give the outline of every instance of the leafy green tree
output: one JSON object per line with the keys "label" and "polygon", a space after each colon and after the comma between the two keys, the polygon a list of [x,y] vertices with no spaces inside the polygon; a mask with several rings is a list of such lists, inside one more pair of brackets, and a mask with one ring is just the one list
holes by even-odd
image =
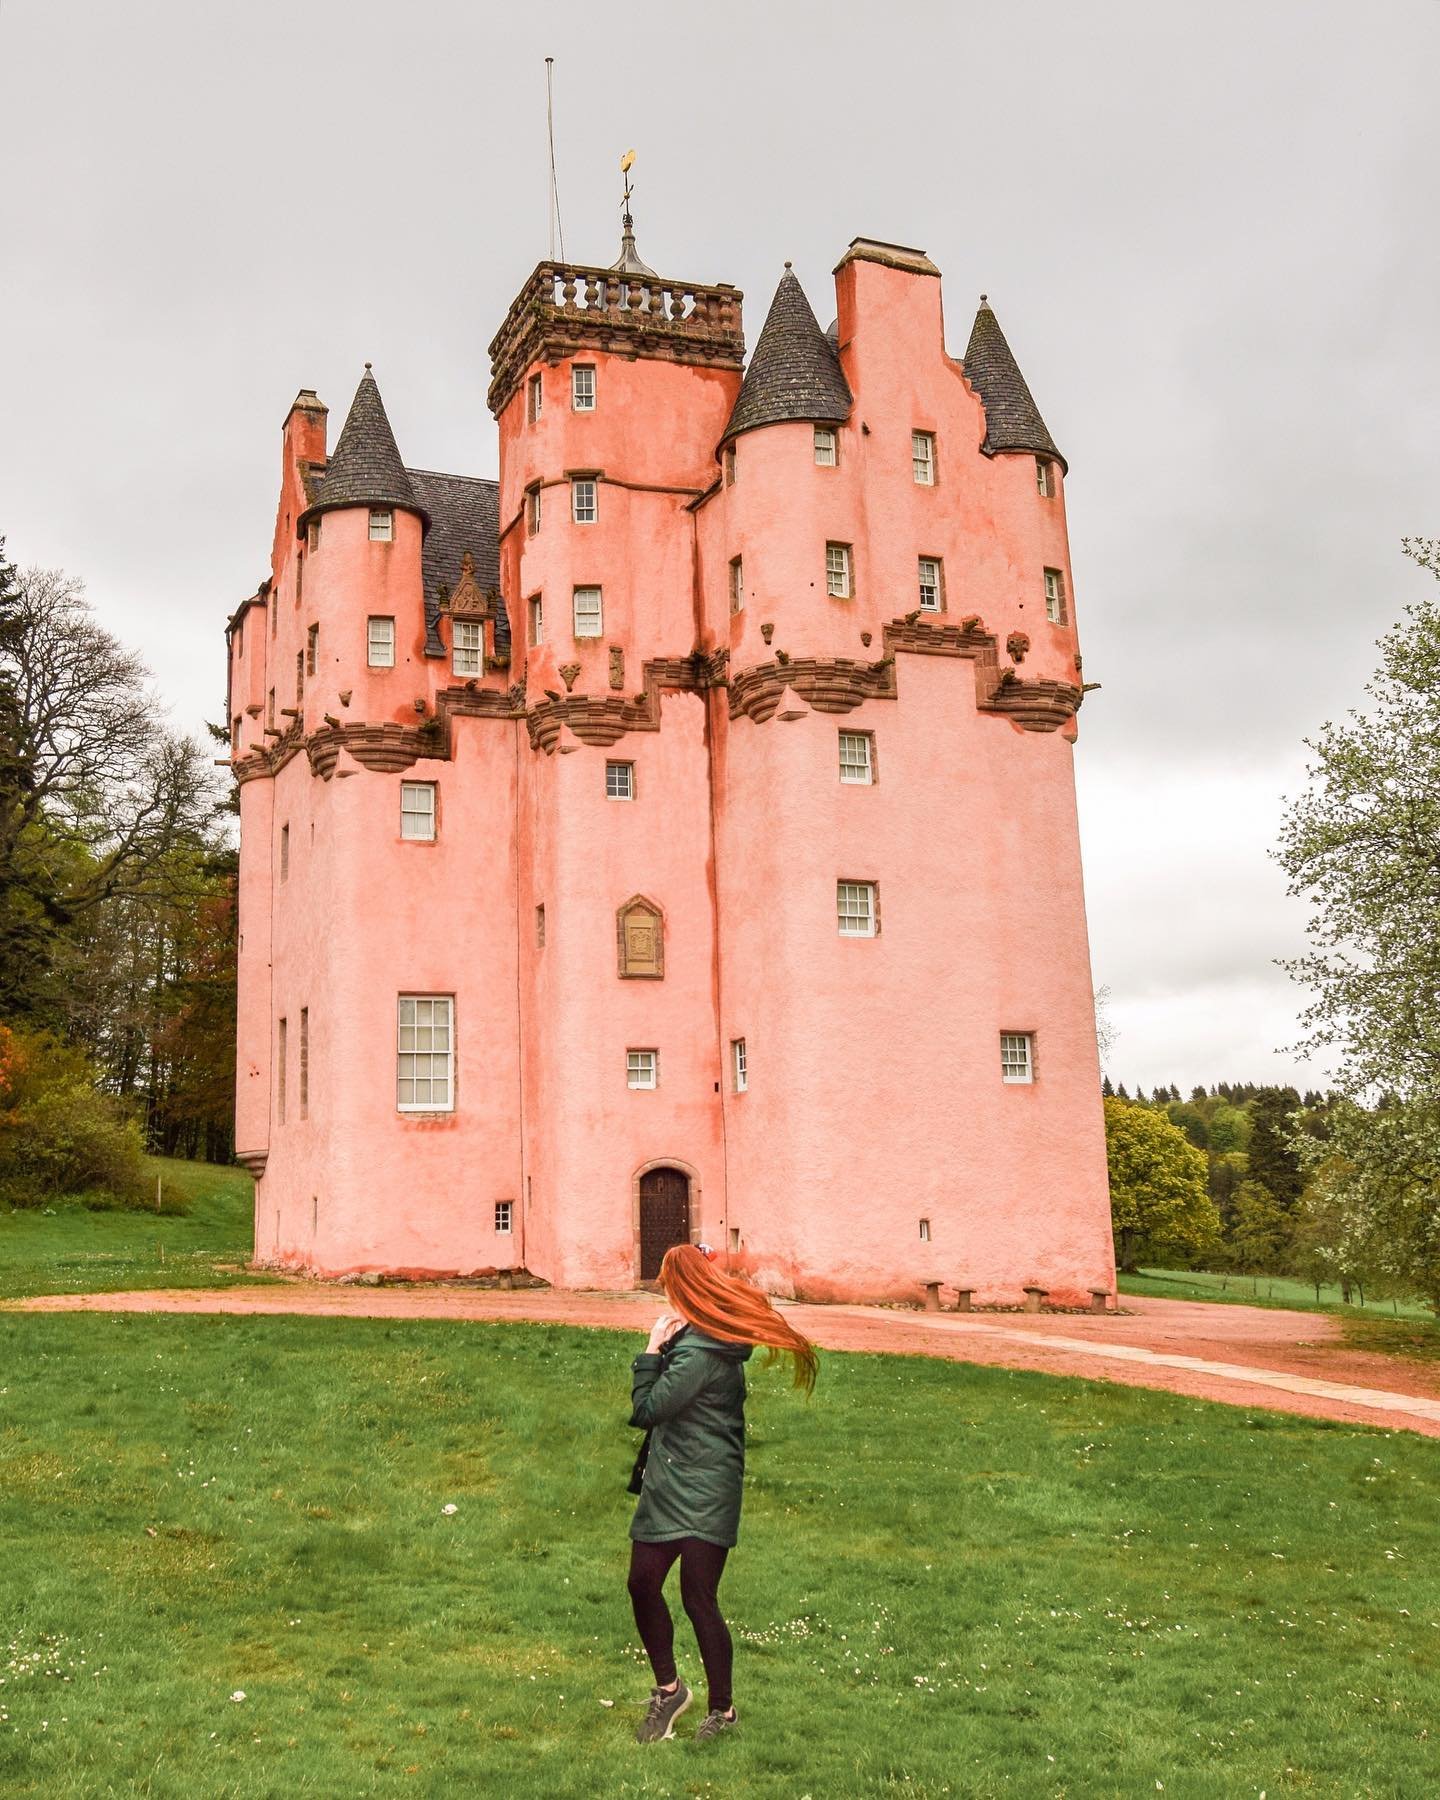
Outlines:
{"label": "leafy green tree", "polygon": [[1288,1266],[1291,1241],[1291,1215],[1260,1182],[1248,1180],[1239,1184],[1234,1196],[1227,1234],[1227,1245],[1232,1266],[1245,1273],[1283,1274]]}
{"label": "leafy green tree", "polygon": [[1296,1116],[1300,1109],[1300,1099],[1295,1089],[1288,1088],[1262,1088],[1249,1104],[1250,1134],[1247,1155],[1247,1172],[1250,1179],[1262,1183],[1279,1206],[1288,1211],[1296,1205],[1304,1185],[1304,1176],[1294,1141]]}
{"label": "leafy green tree", "polygon": [[1240,1107],[1222,1099],[1215,1103],[1209,1119],[1209,1147],[1216,1156],[1225,1156],[1247,1149],[1249,1134],[1249,1123],[1245,1113]]}
{"label": "leafy green tree", "polygon": [[1171,1122],[1183,1131],[1189,1142],[1202,1151],[1209,1149],[1209,1126],[1202,1112],[1194,1104],[1173,1102],[1165,1109]]}
{"label": "leafy green tree", "polygon": [[1136,1268],[1142,1250],[1163,1252],[1172,1248],[1193,1256],[1214,1245],[1219,1233],[1219,1218],[1206,1186],[1206,1159],[1163,1114],[1143,1106],[1128,1104],[1117,1097],[1103,1101],[1117,1261],[1124,1270]]}

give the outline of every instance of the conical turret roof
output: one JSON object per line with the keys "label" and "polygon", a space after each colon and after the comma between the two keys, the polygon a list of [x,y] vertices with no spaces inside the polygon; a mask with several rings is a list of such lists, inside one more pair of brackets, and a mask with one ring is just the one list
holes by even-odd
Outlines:
{"label": "conical turret roof", "polygon": [[764,326],[750,358],[742,386],[723,437],[728,439],[756,427],[787,421],[844,422],[854,404],[835,349],[820,328],[803,289],[787,261]]}
{"label": "conical turret roof", "polygon": [[1067,466],[1048,430],[986,296],[982,296],[963,361],[965,374],[982,399],[986,420],[985,452],[1024,451],[1054,458]]}
{"label": "conical turret roof", "polygon": [[316,499],[299,521],[300,526],[318,513],[346,507],[402,507],[419,514],[428,526],[429,516],[421,506],[403,462],[375,380],[368,362],[334,451],[329,460]]}

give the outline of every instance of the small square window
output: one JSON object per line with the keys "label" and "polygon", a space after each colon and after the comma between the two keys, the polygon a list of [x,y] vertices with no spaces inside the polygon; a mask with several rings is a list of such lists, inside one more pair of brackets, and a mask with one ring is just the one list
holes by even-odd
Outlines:
{"label": "small square window", "polygon": [[633,1049],[627,1051],[627,1086],[632,1089],[655,1089],[658,1085],[658,1051],[651,1049]]}
{"label": "small square window", "polygon": [[575,638],[599,638],[602,634],[602,590],[598,587],[578,587],[573,592],[574,632]]}
{"label": "small square window", "polygon": [[606,765],[606,798],[618,800],[633,800],[635,791],[634,784],[634,764],[628,761],[608,761]]}
{"label": "small square window", "polygon": [[536,535],[541,528],[542,504],[542,489],[538,483],[526,490],[526,513],[527,535]]}
{"label": "small square window", "polygon": [[393,667],[395,663],[395,621],[393,617],[370,616],[367,627],[368,663],[371,667]]}
{"label": "small square window", "polygon": [[935,475],[935,438],[933,433],[916,431],[912,435],[912,464],[914,481],[921,485],[934,485]]}
{"label": "small square window", "polygon": [[834,467],[838,465],[838,440],[836,431],[831,427],[817,426],[814,428],[813,445],[814,461],[817,466]]}
{"label": "small square window", "polygon": [[722,459],[724,480],[726,486],[733,485],[736,478],[736,447],[732,444],[725,448]]}
{"label": "small square window", "polygon": [[826,583],[828,596],[848,599],[852,595],[851,551],[848,545],[833,542],[826,545]]}
{"label": "small square window", "polygon": [[484,627],[482,620],[456,619],[453,623],[452,670],[455,674],[471,676],[481,674],[483,670]]}
{"label": "small square window", "polygon": [[401,787],[401,839],[419,841],[434,841],[436,837],[436,784],[425,782],[402,782]]}
{"label": "small square window", "polygon": [[575,365],[572,369],[572,406],[575,411],[588,411],[595,410],[596,402],[596,371],[593,365]]}
{"label": "small square window", "polygon": [[529,379],[527,386],[527,411],[529,422],[534,423],[541,417],[543,406],[543,381],[541,373],[537,373]]}
{"label": "small square window", "polygon": [[744,601],[743,568],[742,558],[736,557],[729,562],[729,603],[731,614],[737,613],[743,609]]}
{"label": "small square window", "polygon": [[454,1002],[452,996],[400,995],[398,1001],[397,1078],[397,1109],[401,1111],[452,1111],[454,1079],[453,1019]]}
{"label": "small square window", "polygon": [[500,1235],[511,1235],[513,1228],[513,1202],[508,1200],[494,1203],[494,1232]]}
{"label": "small square window", "polygon": [[937,612],[942,610],[943,584],[943,571],[941,559],[921,556],[918,560],[918,585],[920,610]]}
{"label": "small square window", "polygon": [[1065,624],[1066,618],[1064,581],[1062,571],[1046,567],[1044,574],[1045,609],[1047,621],[1058,624]]}
{"label": "small square window", "polygon": [[735,1092],[745,1092],[748,1088],[748,1065],[746,1041],[743,1037],[731,1041],[733,1086]]}
{"label": "small square window", "polygon": [[872,785],[874,777],[873,770],[872,738],[870,733],[841,730],[839,734],[839,779],[843,784]]}
{"label": "small square window", "polygon": [[840,935],[874,937],[877,933],[876,887],[874,883],[840,881],[837,886],[838,929]]}
{"label": "small square window", "polygon": [[1048,459],[1036,456],[1036,473],[1037,491],[1041,497],[1050,498],[1055,496],[1056,488],[1053,464]]}
{"label": "small square window", "polygon": [[369,513],[369,537],[371,541],[388,542],[393,540],[393,512],[388,509],[376,509],[372,508]]}
{"label": "small square window", "polygon": [[1028,1033],[1000,1033],[1002,1081],[1009,1084],[1031,1084],[1034,1078],[1033,1037]]}
{"label": "small square window", "polygon": [[577,478],[572,481],[572,515],[575,523],[595,523],[598,517],[597,482],[590,478]]}
{"label": "small square window", "polygon": [[540,645],[543,641],[543,615],[542,596],[536,593],[528,602],[529,622],[529,642],[532,647]]}

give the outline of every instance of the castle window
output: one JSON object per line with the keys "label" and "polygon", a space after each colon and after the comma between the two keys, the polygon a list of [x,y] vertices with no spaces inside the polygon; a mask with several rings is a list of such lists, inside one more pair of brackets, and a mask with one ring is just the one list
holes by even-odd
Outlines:
{"label": "castle window", "polygon": [[628,801],[634,799],[634,764],[628,761],[608,761],[606,765],[606,798]]}
{"label": "castle window", "polygon": [[232,755],[239,756],[241,747],[242,720],[240,715],[235,715],[232,724],[231,741]]}
{"label": "castle window", "polygon": [[1045,568],[1044,575],[1045,611],[1047,621],[1063,625],[1066,621],[1064,583],[1062,571],[1051,568]]}
{"label": "castle window", "polygon": [[307,547],[309,552],[313,554],[318,548],[321,534],[321,518],[314,518],[307,523]]}
{"label": "castle window", "polygon": [[1001,1032],[1000,1038],[1002,1082],[1009,1084],[1029,1084],[1033,1082],[1033,1039],[1030,1033],[1009,1033]]}
{"label": "castle window", "polygon": [[455,674],[471,676],[482,674],[483,658],[483,622],[478,620],[457,619],[453,621],[452,670]]}
{"label": "castle window", "polygon": [[574,365],[572,369],[572,408],[576,411],[588,411],[595,410],[596,402],[596,369],[590,365]]}
{"label": "castle window", "polygon": [[873,779],[872,733],[841,730],[839,734],[839,779],[843,784],[872,785]]}
{"label": "castle window", "polygon": [[935,475],[935,438],[933,433],[916,431],[912,435],[912,465],[914,482],[921,485],[934,485]]}
{"label": "castle window", "polygon": [[538,483],[526,490],[526,513],[527,533],[532,536],[540,531],[542,504],[541,497],[542,489]]}
{"label": "castle window", "polygon": [[290,855],[290,828],[288,823],[282,825],[280,839],[280,881],[288,881]]}
{"label": "castle window", "polygon": [[838,465],[838,440],[836,431],[832,427],[816,426],[814,430],[813,443],[814,462],[817,466],[834,467]]}
{"label": "castle window", "polygon": [[736,478],[736,447],[732,444],[726,447],[723,453],[723,464],[724,482],[726,486],[733,485]]}
{"label": "castle window", "polygon": [[731,1041],[733,1088],[737,1092],[748,1091],[748,1064],[745,1038],[738,1038]]}
{"label": "castle window", "polygon": [[546,911],[545,906],[542,902],[535,907],[535,921],[536,943],[537,948],[543,948],[546,940]]}
{"label": "castle window", "polygon": [[848,545],[831,542],[826,545],[826,582],[828,596],[848,599],[852,594],[851,551]]}
{"label": "castle window", "polygon": [[840,935],[875,937],[878,929],[878,917],[876,884],[867,882],[839,881],[837,885],[838,930]]}
{"label": "castle window", "polygon": [[1055,496],[1056,488],[1053,465],[1048,459],[1036,456],[1036,473],[1037,491],[1041,497],[1050,498]]}
{"label": "castle window", "polygon": [[300,1034],[299,1039],[299,1069],[298,1073],[299,1099],[299,1116],[303,1120],[308,1118],[309,1081],[309,1019],[308,1006],[301,1009],[299,1017]]}
{"label": "castle window", "polygon": [[597,493],[597,482],[590,478],[574,478],[572,482],[572,515],[575,523],[595,523],[598,516]]}
{"label": "castle window", "polygon": [[275,725],[275,688],[270,688],[267,695],[266,724],[267,730],[273,730]]}
{"label": "castle window", "polygon": [[529,600],[529,642],[532,647],[537,646],[543,642],[543,618],[542,595],[536,594]]}
{"label": "castle window", "polygon": [[236,623],[233,634],[234,653],[237,660],[242,660],[244,653],[243,619]]}
{"label": "castle window", "polygon": [[417,841],[434,841],[436,837],[437,785],[431,782],[401,782],[401,839]]}
{"label": "castle window", "polygon": [[598,587],[579,587],[573,590],[573,609],[574,635],[578,638],[596,638],[602,635],[602,590]]}
{"label": "castle window", "polygon": [[369,541],[388,542],[393,540],[393,512],[389,509],[372,508],[369,513]]}
{"label": "castle window", "polygon": [[729,563],[729,602],[731,614],[738,613],[744,606],[743,571],[742,557],[735,557]]}
{"label": "castle window", "polygon": [[295,695],[297,706],[303,701],[304,687],[304,655],[303,651],[297,651],[295,661]]}
{"label": "castle window", "polygon": [[513,1202],[507,1200],[494,1203],[494,1231],[500,1235],[511,1235],[513,1227]]}
{"label": "castle window", "polygon": [[398,1111],[453,1111],[453,996],[402,995],[398,996],[397,1105]]}
{"label": "castle window", "polygon": [[527,385],[527,413],[529,422],[533,423],[541,417],[543,402],[542,375],[538,373],[531,377]]}
{"label": "castle window", "polygon": [[369,666],[387,668],[395,665],[395,619],[388,616],[369,616],[367,623],[367,653]]}
{"label": "castle window", "polygon": [[937,558],[921,557],[918,561],[918,576],[919,606],[922,611],[942,611],[943,573],[941,560]]}
{"label": "castle window", "polygon": [[931,1228],[929,1218],[921,1218],[919,1221],[919,1239],[923,1242],[927,1242],[931,1241]]}
{"label": "castle window", "polygon": [[627,1049],[627,1086],[632,1089],[652,1090],[658,1087],[658,1051],[654,1049]]}
{"label": "castle window", "polygon": [[306,672],[312,676],[316,673],[317,663],[319,624],[313,624],[308,627],[307,637],[306,660]]}
{"label": "castle window", "polygon": [[279,1017],[277,1027],[276,1064],[276,1118],[278,1123],[283,1125],[286,1121],[287,1091],[287,1053],[288,1023],[286,1017]]}

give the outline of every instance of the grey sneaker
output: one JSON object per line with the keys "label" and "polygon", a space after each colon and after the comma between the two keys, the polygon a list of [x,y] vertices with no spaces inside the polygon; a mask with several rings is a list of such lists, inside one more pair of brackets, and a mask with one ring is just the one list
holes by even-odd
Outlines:
{"label": "grey sneaker", "polygon": [[674,1722],[689,1706],[694,1695],[682,1679],[674,1690],[668,1692],[658,1687],[653,1688],[646,1714],[636,1733],[636,1742],[645,1743],[658,1741],[674,1737]]}
{"label": "grey sneaker", "polygon": [[734,1727],[738,1722],[738,1714],[732,1707],[729,1711],[711,1710],[696,1731],[696,1741],[707,1741]]}

